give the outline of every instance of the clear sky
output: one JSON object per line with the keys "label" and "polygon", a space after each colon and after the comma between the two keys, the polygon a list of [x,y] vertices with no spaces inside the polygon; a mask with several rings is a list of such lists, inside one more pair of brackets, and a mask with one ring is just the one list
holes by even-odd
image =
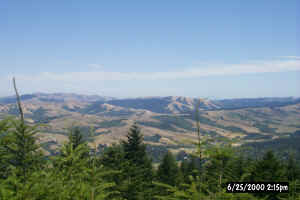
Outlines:
{"label": "clear sky", "polygon": [[172,95],[198,97],[233,98],[274,96],[300,96],[300,0],[253,0],[249,1],[239,0],[191,0],[187,1],[171,0],[147,0],[73,1],[66,0],[36,1],[27,0],[23,1],[7,0],[0,3],[0,96],[13,95],[11,77],[16,76],[19,89],[22,93],[45,92],[70,92],[86,94],[95,94],[118,97],[159,96],[167,96]]}

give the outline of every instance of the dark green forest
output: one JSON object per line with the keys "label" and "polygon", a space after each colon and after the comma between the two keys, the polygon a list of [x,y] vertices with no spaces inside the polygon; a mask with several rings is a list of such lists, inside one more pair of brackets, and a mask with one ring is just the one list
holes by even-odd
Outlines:
{"label": "dark green forest", "polygon": [[[23,120],[9,119],[0,121],[0,199],[7,200],[65,199],[63,200],[124,199],[133,200],[138,199],[217,199],[300,199],[299,183],[300,177],[300,165],[292,152],[284,157],[278,157],[271,150],[265,152],[256,158],[228,144],[204,146],[201,142],[197,145],[197,151],[179,163],[171,152],[167,152],[158,166],[154,167],[151,160],[146,152],[146,146],[143,142],[142,130],[135,123],[127,133],[127,139],[105,149],[101,155],[96,153],[97,148],[88,146],[86,139],[78,128],[72,128],[69,132],[69,140],[61,148],[58,155],[52,156],[47,158],[42,152],[35,135],[38,131],[38,127],[27,125]],[[289,193],[266,193],[238,194],[226,193],[226,183],[231,181],[284,181],[289,182]]]}

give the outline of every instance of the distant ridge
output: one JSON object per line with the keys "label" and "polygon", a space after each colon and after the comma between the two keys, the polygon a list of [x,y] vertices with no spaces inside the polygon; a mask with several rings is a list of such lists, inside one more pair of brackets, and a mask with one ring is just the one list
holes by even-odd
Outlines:
{"label": "distant ridge", "polygon": [[[42,93],[38,92],[40,93],[26,94],[20,96],[22,97],[20,97],[22,101],[35,101],[54,102],[62,102],[69,101],[86,102],[105,101],[114,99],[116,98],[103,96],[95,95],[84,95],[72,93]],[[8,104],[15,103],[16,101],[16,97],[14,96],[10,96],[8,97],[4,97],[0,98],[0,103],[4,104]]]}
{"label": "distant ridge", "polygon": [[[199,117],[200,127],[200,131],[203,136],[217,140],[236,138],[239,144],[256,141],[269,141],[274,139],[288,136],[300,129],[300,98],[289,97],[255,98],[212,100],[205,98],[193,98],[181,96],[151,97],[130,98],[118,99],[109,97],[94,95],[84,95],[69,93],[55,93],[51,94],[41,93],[25,94],[21,96],[25,118],[28,123],[35,124],[44,124],[48,126],[41,127],[41,143],[47,144],[45,149],[50,153],[55,153],[55,151],[67,138],[66,127],[77,125],[83,133],[88,136],[92,127],[95,132],[95,140],[99,144],[105,145],[114,143],[125,137],[126,132],[135,121],[142,129],[147,142],[151,145],[151,148],[158,150],[162,148],[180,151],[181,148],[189,149],[192,145],[181,141],[190,141],[194,140],[196,128],[195,105],[200,102]],[[0,98],[0,120],[10,116],[18,116],[18,110],[16,104],[16,98],[13,96],[10,97]]]}
{"label": "distant ridge", "polygon": [[[181,114],[193,112],[197,102],[200,102],[199,109],[203,111],[208,110],[220,110],[249,108],[262,107],[278,107],[300,103],[300,98],[292,97],[273,97],[251,98],[242,98],[230,99],[212,100],[205,98],[193,98],[181,96],[170,96],[162,97],[158,96],[152,97],[125,98],[119,99],[111,97],[96,95],[84,95],[72,93],[35,93],[31,94],[27,94],[21,95],[21,100],[24,102],[31,102],[66,103],[70,102],[87,103],[91,104],[89,109],[96,108],[96,110],[108,108],[113,109],[114,107],[118,107],[118,109],[130,109],[147,110],[155,113],[176,114]],[[6,97],[0,98],[0,104],[12,104],[16,102],[15,96]]]}

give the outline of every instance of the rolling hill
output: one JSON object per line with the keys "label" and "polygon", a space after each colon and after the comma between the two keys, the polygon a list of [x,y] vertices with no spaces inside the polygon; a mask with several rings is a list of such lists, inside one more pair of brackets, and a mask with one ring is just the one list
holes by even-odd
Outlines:
{"label": "rolling hill", "polygon": [[[46,151],[51,154],[55,153],[57,146],[61,145],[67,138],[67,128],[77,125],[88,138],[91,126],[95,131],[94,138],[97,144],[101,148],[123,139],[131,125],[135,122],[141,126],[145,141],[152,152],[157,152],[168,149],[175,152],[190,151],[194,148],[192,144],[196,137],[195,131],[196,127],[194,107],[199,100],[200,106],[199,120],[202,135],[217,141],[225,138],[234,140],[237,145],[254,142],[266,142],[285,137],[289,137],[300,128],[300,98],[269,98],[213,100],[182,97],[155,97],[124,99],[119,99],[108,97],[58,93],[53,94],[36,93],[21,96],[26,120],[30,123],[46,124],[40,128],[39,139]],[[15,102],[15,97],[0,98],[0,119],[10,115],[16,116],[18,112]]]}

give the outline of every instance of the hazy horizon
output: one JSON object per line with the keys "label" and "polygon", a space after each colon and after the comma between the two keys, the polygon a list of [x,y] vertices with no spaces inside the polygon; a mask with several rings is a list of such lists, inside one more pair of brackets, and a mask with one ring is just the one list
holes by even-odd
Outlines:
{"label": "hazy horizon", "polygon": [[[34,92],[32,93],[28,93],[20,94],[21,96],[24,95],[34,95],[38,94],[53,95],[60,95],[58,94],[67,95],[78,95],[95,96],[112,98],[117,99],[126,99],[145,98],[160,98],[171,97],[167,95],[165,96],[131,96],[119,97],[109,96],[98,94],[84,94],[80,93],[64,92],[55,92],[51,93],[43,92]],[[300,98],[300,96],[266,96],[248,97],[225,97],[221,98],[205,96],[188,96],[178,95],[176,96],[170,96],[173,97],[180,97],[195,98],[199,98],[213,100],[217,100],[236,99],[250,99],[269,98]],[[4,98],[15,97],[15,94],[11,94],[13,95],[0,96],[0,98]]]}

